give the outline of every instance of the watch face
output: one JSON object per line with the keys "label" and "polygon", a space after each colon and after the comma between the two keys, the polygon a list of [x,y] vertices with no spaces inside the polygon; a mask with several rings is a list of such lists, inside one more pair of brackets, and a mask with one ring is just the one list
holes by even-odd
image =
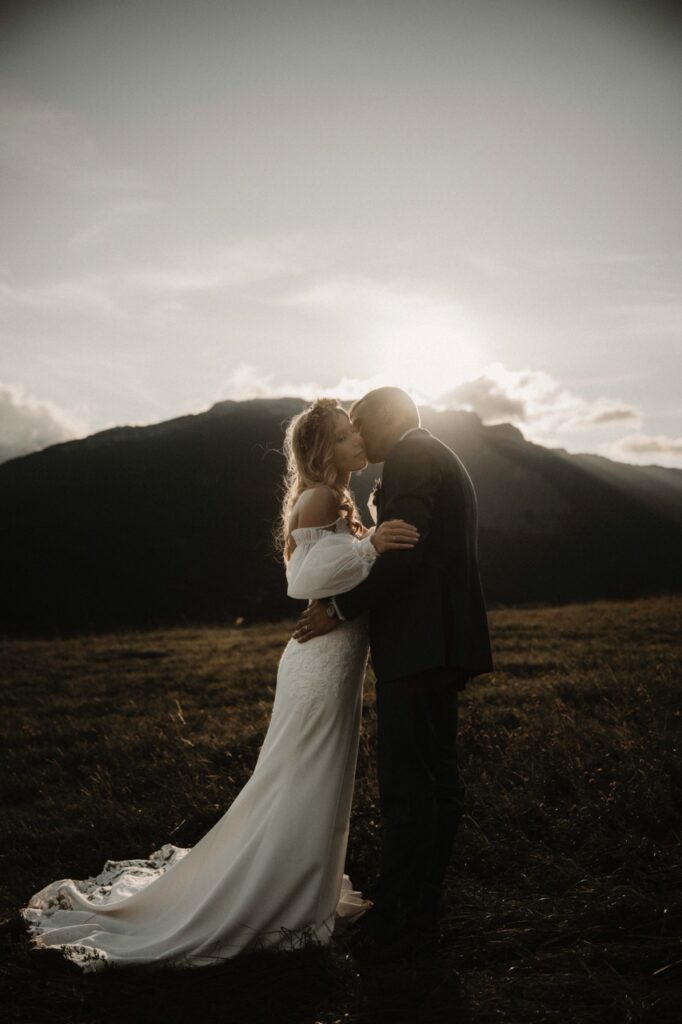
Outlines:
{"label": "watch face", "polygon": [[327,605],[326,611],[328,616],[331,618],[335,616],[335,611],[333,606],[330,601]]}

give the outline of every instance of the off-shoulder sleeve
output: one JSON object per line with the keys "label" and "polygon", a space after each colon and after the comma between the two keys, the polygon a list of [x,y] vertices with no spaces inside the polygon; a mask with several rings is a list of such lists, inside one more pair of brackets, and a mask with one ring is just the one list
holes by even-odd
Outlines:
{"label": "off-shoulder sleeve", "polygon": [[367,577],[377,556],[377,552],[371,542],[372,531],[360,540],[346,533],[331,534],[312,543],[300,543],[294,551],[287,566],[288,595],[293,598],[308,599],[322,598],[349,591]]}

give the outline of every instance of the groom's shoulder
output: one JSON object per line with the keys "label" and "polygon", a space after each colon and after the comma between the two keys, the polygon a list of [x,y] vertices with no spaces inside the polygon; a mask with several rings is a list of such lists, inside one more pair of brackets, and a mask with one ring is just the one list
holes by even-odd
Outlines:
{"label": "groom's shoulder", "polygon": [[412,431],[396,444],[389,455],[389,459],[395,456],[396,463],[423,460],[429,462],[443,474],[458,474],[466,470],[459,456],[445,443],[425,428],[419,427]]}
{"label": "groom's shoulder", "polygon": [[438,459],[443,458],[448,453],[453,454],[449,448],[439,439],[424,427],[418,427],[411,431],[396,444],[390,454],[402,458],[415,458]]}
{"label": "groom's shoulder", "polygon": [[384,477],[388,469],[390,475],[392,471],[399,472],[401,467],[432,465],[435,470],[441,457],[440,449],[444,448],[441,442],[425,428],[420,427],[412,430],[395,444],[387,456],[384,466]]}

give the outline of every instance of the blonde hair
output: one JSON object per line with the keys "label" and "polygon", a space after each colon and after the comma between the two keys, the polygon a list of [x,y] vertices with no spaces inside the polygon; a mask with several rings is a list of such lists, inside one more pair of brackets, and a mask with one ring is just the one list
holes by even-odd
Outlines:
{"label": "blonde hair", "polygon": [[275,534],[277,546],[286,562],[290,556],[289,547],[290,536],[289,523],[292,510],[304,490],[323,483],[332,490],[336,496],[339,515],[344,514],[349,527],[353,535],[362,532],[363,527],[354,501],[349,489],[338,482],[337,471],[333,457],[334,436],[336,431],[336,414],[340,412],[347,416],[346,409],[335,399],[323,398],[315,401],[311,406],[295,416],[288,423],[284,438],[283,449],[287,464],[283,481],[283,496],[279,521]]}

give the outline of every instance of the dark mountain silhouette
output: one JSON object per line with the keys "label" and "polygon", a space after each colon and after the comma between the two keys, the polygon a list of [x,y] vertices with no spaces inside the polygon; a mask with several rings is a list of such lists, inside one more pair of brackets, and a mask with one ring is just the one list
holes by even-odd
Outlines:
{"label": "dark mountain silhouette", "polygon": [[[274,617],[295,612],[301,605],[286,598],[282,565],[270,535],[277,516],[283,460],[280,452],[285,421],[305,405],[297,398],[222,402],[205,412],[146,427],[120,427],[0,464],[0,543],[2,628],[9,632],[65,631],[185,623],[232,623],[236,617]],[[490,605],[629,597],[680,589],[682,470],[623,465],[591,455],[573,455],[531,444],[512,425],[484,426],[474,413],[437,411],[422,409],[423,424],[457,452],[471,473],[479,497],[480,559],[485,595]],[[366,500],[381,467],[372,466],[353,478],[353,489],[367,523]]]}

